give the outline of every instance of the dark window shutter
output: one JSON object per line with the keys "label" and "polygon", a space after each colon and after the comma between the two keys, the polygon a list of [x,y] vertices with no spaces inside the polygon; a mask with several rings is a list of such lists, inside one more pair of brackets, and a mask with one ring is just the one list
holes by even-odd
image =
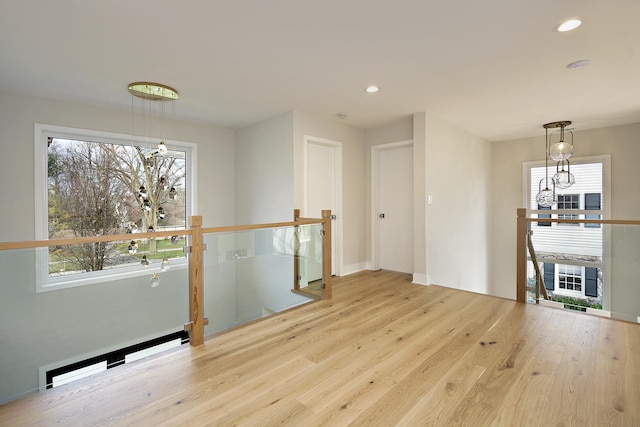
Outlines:
{"label": "dark window shutter", "polygon": [[545,289],[553,291],[555,288],[555,263],[544,263],[543,269],[544,271],[544,275]]}
{"label": "dark window shutter", "polygon": [[[585,210],[601,210],[601,193],[585,193]],[[586,214],[584,219],[600,219],[600,215],[594,215]],[[600,224],[585,224],[585,228],[600,228]]]}
{"label": "dark window shutter", "polygon": [[596,297],[598,296],[597,288],[597,284],[598,270],[599,269],[591,267],[585,267],[585,296]]}
{"label": "dark window shutter", "polygon": [[[542,222],[540,221],[536,224],[539,226],[551,226],[551,222]],[[551,214],[544,214],[538,213],[538,218],[551,218]],[[539,205],[538,206],[538,210],[551,210],[551,207],[543,207]]]}

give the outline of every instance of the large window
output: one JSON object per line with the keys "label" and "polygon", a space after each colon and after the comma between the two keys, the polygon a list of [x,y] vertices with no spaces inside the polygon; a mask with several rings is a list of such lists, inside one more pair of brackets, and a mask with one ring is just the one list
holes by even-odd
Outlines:
{"label": "large window", "polygon": [[605,268],[605,229],[596,224],[574,223],[576,224],[554,222],[553,219],[593,219],[606,217],[606,208],[609,203],[608,188],[609,156],[599,156],[590,158],[572,159],[571,172],[575,178],[575,182],[570,188],[562,189],[556,188],[557,203],[547,209],[537,205],[536,198],[541,180],[544,189],[547,172],[550,181],[557,169],[554,163],[546,172],[544,162],[535,162],[525,163],[523,169],[525,203],[533,217],[537,215],[538,220],[531,223],[531,238],[538,260],[544,264],[544,280],[546,289],[555,297],[560,296],[580,299],[594,303],[601,302],[606,289],[603,285],[606,274],[600,274]]}
{"label": "large window", "polygon": [[184,239],[136,239],[136,233],[184,229],[192,201],[192,161],[194,146],[186,143],[164,142],[136,139],[129,136],[40,125],[36,125],[36,239],[57,239],[130,233],[132,238],[122,242],[108,242],[52,247],[45,253],[38,251],[38,291],[110,280],[104,271],[116,269],[136,275],[141,266],[156,261],[159,267],[163,260],[183,258]]}

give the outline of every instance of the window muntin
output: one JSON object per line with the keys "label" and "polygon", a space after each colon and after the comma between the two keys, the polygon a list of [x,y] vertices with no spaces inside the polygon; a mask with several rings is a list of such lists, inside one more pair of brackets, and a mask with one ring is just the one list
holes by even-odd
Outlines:
{"label": "window muntin", "polygon": [[573,291],[583,294],[583,289],[582,285],[583,281],[584,271],[583,267],[571,265],[558,264],[558,282],[557,286],[560,291]]}
{"label": "window muntin", "polygon": [[[580,210],[580,194],[558,194],[557,210]],[[578,219],[580,215],[574,214],[557,214],[558,219]],[[579,224],[563,224],[561,225],[579,226]]]}
{"label": "window muntin", "polygon": [[[136,232],[162,230],[185,229],[186,219],[193,210],[195,188],[195,144],[164,140],[170,152],[162,158],[156,153],[159,140],[118,134],[37,124],[35,128],[36,189],[36,239],[62,238],[131,233],[132,241],[111,243],[107,245],[96,244],[88,250],[94,254],[110,252],[111,260],[80,265],[72,260],[79,258],[74,255],[71,262],[59,256],[60,248],[49,251],[45,248],[36,250],[37,292],[78,286],[145,274],[160,267],[163,256],[182,258],[171,262],[172,266],[185,265],[183,250],[184,239],[177,240],[177,244],[163,253],[171,239],[135,239]],[[68,195],[75,191],[82,196],[66,209],[66,218],[61,222],[60,210],[51,209],[61,192],[61,182],[51,173],[56,167],[62,171]],[[140,261],[146,254],[150,260],[154,257],[158,260],[143,272]],[[142,185],[147,193],[146,198],[157,203],[151,210],[146,210]],[[113,156],[119,156],[122,165],[113,168]],[[68,171],[69,165],[79,167],[74,176]],[[64,248],[68,254],[79,248]],[[131,252],[133,242],[137,248]],[[151,194],[161,186],[161,191]],[[111,270],[110,274],[105,274],[105,270]],[[172,162],[172,168],[165,167]]]}

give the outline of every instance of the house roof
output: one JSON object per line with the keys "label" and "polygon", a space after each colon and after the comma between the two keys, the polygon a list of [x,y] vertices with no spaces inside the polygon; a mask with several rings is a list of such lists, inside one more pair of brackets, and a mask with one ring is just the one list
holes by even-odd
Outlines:
{"label": "house roof", "polygon": [[[490,141],[544,134],[542,123],[570,119],[578,130],[640,121],[640,6],[637,0],[494,0],[490,2],[417,0],[376,1],[364,0],[271,0],[210,1],[122,0],[71,1],[0,0],[0,90],[127,110],[132,107],[127,85],[134,81],[155,81],[175,87],[180,93],[175,109],[175,117],[237,128],[292,110],[304,111],[365,129],[377,127],[419,111],[427,111]],[[566,18],[579,17],[584,25],[573,31],[561,34],[553,29]],[[591,61],[585,69],[569,70],[567,64],[584,58]],[[372,83],[381,87],[377,94],[366,94],[364,88]],[[337,112],[348,112],[349,118],[337,119]]]}

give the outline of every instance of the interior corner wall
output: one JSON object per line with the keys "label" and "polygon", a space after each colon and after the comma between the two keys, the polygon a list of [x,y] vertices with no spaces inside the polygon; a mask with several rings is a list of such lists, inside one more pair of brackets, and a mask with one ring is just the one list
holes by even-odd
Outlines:
{"label": "interior corner wall", "polygon": [[[545,146],[544,131],[541,126],[541,136],[515,140],[496,141],[491,144],[492,173],[491,177],[492,199],[497,202],[492,217],[493,238],[491,253],[491,294],[514,299],[516,294],[516,209],[523,207],[522,182],[522,172],[523,162],[541,160],[545,159]],[[611,155],[611,219],[640,219],[640,192],[637,187],[640,180],[640,169],[637,164],[640,157],[640,146],[638,142],[640,133],[640,123],[602,128],[574,132],[574,156],[581,157],[604,155]]]}
{"label": "interior corner wall", "polygon": [[426,215],[426,270],[428,283],[486,294],[490,292],[489,281],[489,253],[491,237],[490,226],[491,205],[490,200],[491,150],[489,142],[428,113],[425,116],[425,191],[427,196]]}
{"label": "interior corner wall", "polygon": [[367,231],[363,219],[366,214],[365,195],[363,190],[365,186],[365,179],[364,166],[365,161],[364,130],[337,121],[318,117],[301,111],[294,111],[294,206],[302,209],[304,202],[304,137],[309,136],[342,143],[342,173],[343,185],[342,189],[343,221],[342,251],[343,264],[341,268],[341,274],[356,272],[363,269],[366,261],[366,235]]}
{"label": "interior corner wall", "polygon": [[236,191],[235,200],[236,224],[252,224],[282,222],[292,220],[294,207],[293,200],[293,113],[289,112],[240,129],[236,131],[235,173]]}

